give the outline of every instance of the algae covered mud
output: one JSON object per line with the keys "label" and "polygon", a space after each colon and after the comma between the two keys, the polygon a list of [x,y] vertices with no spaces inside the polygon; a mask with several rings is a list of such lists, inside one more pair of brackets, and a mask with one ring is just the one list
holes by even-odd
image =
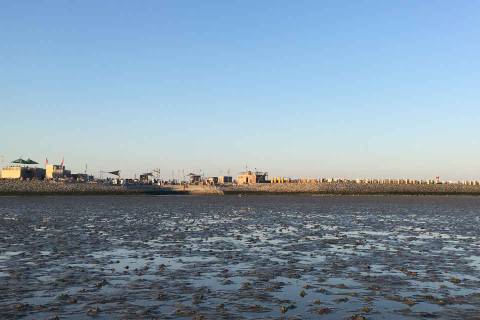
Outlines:
{"label": "algae covered mud", "polygon": [[114,318],[137,319],[345,319],[393,319],[435,318],[444,319],[478,319],[480,312],[480,197],[401,197],[395,196],[373,197],[252,196],[212,197],[145,196],[25,197],[0,197],[0,319],[62,319]]}

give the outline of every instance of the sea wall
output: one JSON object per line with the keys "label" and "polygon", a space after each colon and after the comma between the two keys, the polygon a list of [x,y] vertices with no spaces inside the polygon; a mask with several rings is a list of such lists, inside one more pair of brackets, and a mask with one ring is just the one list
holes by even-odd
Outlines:
{"label": "sea wall", "polygon": [[289,183],[281,184],[260,184],[219,187],[196,185],[191,185],[187,187],[180,185],[161,186],[141,185],[115,186],[97,183],[67,183],[47,181],[25,181],[0,179],[0,195],[31,194],[117,194],[151,194],[155,195],[168,194],[201,195],[244,194],[323,194],[364,195],[379,194],[431,195],[480,195],[480,186],[455,184],[432,184],[428,185],[416,184],[373,184],[343,183],[338,182],[334,183],[306,184]]}
{"label": "sea wall", "polygon": [[149,185],[138,185],[116,186],[99,183],[74,183],[34,180],[28,181],[16,180],[0,179],[0,195],[16,195],[21,194],[29,195],[52,194],[69,194],[73,195],[90,194],[153,194],[151,195],[172,194],[199,195],[219,195],[224,193],[217,188],[210,186],[192,185],[185,188],[180,185],[159,186]]}
{"label": "sea wall", "polygon": [[92,183],[69,183],[35,180],[30,181],[14,180],[1,179],[0,182],[0,195],[21,194],[125,194],[130,192],[123,187]]}
{"label": "sea wall", "polygon": [[426,195],[430,194],[447,195],[463,194],[468,195],[480,195],[480,186],[455,184],[362,184],[346,182],[343,183],[338,182],[334,183],[304,184],[291,183],[277,184],[261,184],[243,185],[227,187],[222,188],[225,194],[259,193],[284,194],[298,193],[321,194],[341,194],[350,195],[373,194],[422,194]]}

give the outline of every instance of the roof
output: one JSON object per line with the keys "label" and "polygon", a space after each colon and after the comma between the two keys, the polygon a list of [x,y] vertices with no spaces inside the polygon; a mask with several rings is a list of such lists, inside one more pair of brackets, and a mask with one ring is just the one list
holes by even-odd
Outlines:
{"label": "roof", "polygon": [[20,158],[18,159],[17,159],[13,161],[12,162],[12,163],[23,164],[37,164],[39,163],[29,158],[26,160],[25,160],[21,158]]}
{"label": "roof", "polygon": [[252,171],[243,171],[245,172],[240,172],[240,175],[267,175],[267,172],[263,172],[257,171],[256,172]]}

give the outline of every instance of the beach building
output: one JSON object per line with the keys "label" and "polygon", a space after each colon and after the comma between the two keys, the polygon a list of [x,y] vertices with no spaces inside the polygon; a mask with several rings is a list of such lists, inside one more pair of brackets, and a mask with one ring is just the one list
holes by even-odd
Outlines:
{"label": "beach building", "polygon": [[201,180],[201,175],[193,173],[189,173],[191,174],[188,174],[189,179],[189,183],[194,184],[196,183],[200,183],[202,179]]}
{"label": "beach building", "polygon": [[272,184],[289,183],[291,182],[291,179],[290,178],[282,177],[272,177],[270,181]]}
{"label": "beach building", "polygon": [[262,172],[256,171],[258,172],[248,171],[244,171],[246,172],[241,172],[237,177],[237,183],[240,184],[249,184],[262,183],[266,183],[267,181],[267,177],[268,173],[266,172]]}
{"label": "beach building", "polygon": [[10,166],[12,167],[8,167],[2,168],[1,173],[2,180],[3,179],[19,179],[22,177],[23,169],[22,167],[18,166]]}
{"label": "beach building", "polygon": [[2,168],[1,173],[2,180],[3,179],[21,179],[25,174],[25,168],[20,166],[10,166],[8,167]]}
{"label": "beach building", "polygon": [[56,179],[67,178],[71,176],[71,172],[70,170],[66,170],[64,165],[60,165],[46,164],[46,169],[45,167],[46,172],[45,177],[47,179]]}
{"label": "beach building", "polygon": [[45,170],[41,168],[33,167],[28,166],[33,165],[39,164],[37,162],[29,158],[25,160],[21,158],[12,161],[13,165],[3,168],[0,172],[0,177],[3,179],[44,179],[45,175]]}
{"label": "beach building", "polygon": [[219,176],[218,179],[218,184],[229,184],[233,183],[233,177],[231,176]]}
{"label": "beach building", "polygon": [[140,178],[139,176],[140,182],[145,183],[152,183],[154,179],[153,174],[151,172],[147,172],[147,173],[140,174]]}
{"label": "beach building", "polygon": [[32,167],[14,166],[10,166],[8,167],[2,168],[0,176],[3,179],[40,179],[38,180],[44,179],[45,175],[45,169],[41,168]]}

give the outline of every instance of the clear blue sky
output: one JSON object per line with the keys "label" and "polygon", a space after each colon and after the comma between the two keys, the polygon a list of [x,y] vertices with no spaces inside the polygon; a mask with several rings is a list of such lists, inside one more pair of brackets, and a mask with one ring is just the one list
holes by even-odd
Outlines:
{"label": "clear blue sky", "polygon": [[63,155],[66,165],[74,170],[82,170],[87,162],[90,171],[121,169],[128,176],[158,167],[169,177],[171,172],[203,170],[205,174],[236,173],[246,167],[268,170],[272,175],[326,177],[405,177],[430,178],[438,175],[446,179],[480,178],[480,1],[107,1],[0,1],[0,153],[7,161],[24,155],[42,163],[47,155],[51,162],[60,162]]}

